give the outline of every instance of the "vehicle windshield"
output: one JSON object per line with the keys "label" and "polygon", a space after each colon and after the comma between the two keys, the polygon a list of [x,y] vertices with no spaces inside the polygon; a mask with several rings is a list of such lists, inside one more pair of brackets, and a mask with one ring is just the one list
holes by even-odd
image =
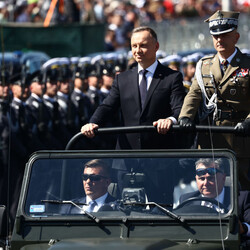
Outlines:
{"label": "vehicle windshield", "polygon": [[[99,216],[124,216],[124,212],[128,216],[155,216],[166,217],[166,210],[178,215],[189,215],[196,216],[203,215],[214,216],[220,214],[227,214],[232,207],[233,164],[231,159],[226,156],[220,157],[207,157],[193,156],[187,157],[187,154],[176,156],[157,153],[122,154],[118,157],[108,153],[97,156],[83,154],[71,155],[57,154],[46,157],[35,156],[28,164],[27,177],[29,181],[25,195],[24,211],[27,216],[34,217],[67,216],[78,216],[89,213]],[[97,200],[94,209],[90,210],[92,200]],[[102,170],[102,164],[106,165],[107,169]]]}

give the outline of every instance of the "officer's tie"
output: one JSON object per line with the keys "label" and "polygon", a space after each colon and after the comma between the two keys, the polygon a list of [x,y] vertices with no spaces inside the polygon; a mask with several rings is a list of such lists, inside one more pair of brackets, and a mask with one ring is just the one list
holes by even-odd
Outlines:
{"label": "officer's tie", "polygon": [[142,79],[139,86],[140,91],[141,103],[141,107],[143,108],[147,94],[147,80],[146,75],[148,71],[144,69],[141,71],[143,75],[142,74]]}
{"label": "officer's tie", "polygon": [[87,209],[89,212],[93,212],[95,207],[97,204],[98,203],[94,200],[89,203],[89,208]]}
{"label": "officer's tie", "polygon": [[222,66],[223,74],[225,74],[225,72],[227,69],[229,62],[226,60],[224,60],[221,62]]}

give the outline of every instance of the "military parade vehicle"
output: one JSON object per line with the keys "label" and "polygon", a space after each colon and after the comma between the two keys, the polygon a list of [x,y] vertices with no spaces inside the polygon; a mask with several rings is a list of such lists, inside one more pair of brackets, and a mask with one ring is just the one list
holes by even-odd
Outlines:
{"label": "military parade vehicle", "polygon": [[[238,189],[237,164],[234,152],[226,149],[202,150],[189,149],[169,150],[86,150],[72,149],[77,140],[84,140],[83,135],[79,133],[68,143],[66,150],[54,151],[39,151],[32,154],[26,165],[22,188],[14,228],[8,245],[12,250],[79,249],[200,249],[249,249],[246,241],[240,237],[238,219]],[[112,174],[112,180],[108,190],[116,201],[105,205],[97,212],[88,212],[82,208],[85,204],[76,202],[77,198],[85,196],[83,186],[82,176],[84,164],[93,159],[101,159],[111,166]],[[195,161],[205,159],[222,159],[226,177],[224,186],[227,190],[228,205],[222,204],[211,198],[202,197],[191,198],[180,204],[179,199],[182,194],[197,190],[195,179]],[[141,128],[118,128],[115,133],[146,131],[154,128],[150,126]],[[1,206],[1,240],[6,237],[5,223],[6,211]],[[218,207],[219,211],[205,206],[198,205],[197,201],[208,201]],[[68,214],[63,211],[66,206],[74,206],[78,212]],[[114,129],[98,129],[98,133],[113,132]]]}

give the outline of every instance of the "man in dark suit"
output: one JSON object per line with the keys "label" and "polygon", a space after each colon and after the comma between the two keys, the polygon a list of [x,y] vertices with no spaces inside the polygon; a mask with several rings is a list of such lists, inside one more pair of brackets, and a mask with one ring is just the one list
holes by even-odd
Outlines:
{"label": "man in dark suit", "polygon": [[115,198],[108,193],[108,187],[111,182],[110,172],[110,168],[103,160],[95,159],[88,162],[84,165],[84,169],[82,177],[83,177],[83,185],[86,196],[79,199],[75,199],[73,202],[77,204],[85,204],[81,208],[71,205],[64,205],[61,211],[62,214],[77,214],[84,213],[84,211],[91,212],[113,210],[115,202]]}
{"label": "man in dark suit", "polygon": [[195,176],[198,189],[199,190],[181,195],[179,200],[180,204],[186,200],[195,197],[206,197],[215,201],[212,204],[204,199],[194,203],[197,205],[197,203],[202,206],[205,206],[213,208],[218,211],[221,211],[217,205],[222,204],[224,208],[228,208],[230,204],[230,188],[224,187],[226,176],[222,163],[222,159],[216,159],[207,158],[198,160],[195,164],[196,168],[196,176]]}
{"label": "man in dark suit", "polygon": [[250,247],[250,191],[241,191],[239,192],[238,201],[239,220],[240,233],[242,237],[242,240],[247,240]]}
{"label": "man in dark suit", "polygon": [[121,125],[125,126],[148,125],[153,125],[157,127],[158,134],[148,133],[140,133],[124,134],[119,136],[118,141],[117,148],[124,149],[167,148],[171,148],[175,147],[176,140],[171,133],[166,134],[172,124],[175,124],[182,105],[185,92],[182,82],[182,74],[160,64],[156,59],[156,53],[159,48],[156,34],[150,27],[140,27],[133,30],[131,40],[131,46],[134,59],[138,62],[138,66],[134,68],[116,75],[115,79],[109,94],[98,108],[90,119],[90,123],[83,126],[81,132],[87,137],[92,138],[95,134],[94,130],[105,123],[120,107],[122,120]]}

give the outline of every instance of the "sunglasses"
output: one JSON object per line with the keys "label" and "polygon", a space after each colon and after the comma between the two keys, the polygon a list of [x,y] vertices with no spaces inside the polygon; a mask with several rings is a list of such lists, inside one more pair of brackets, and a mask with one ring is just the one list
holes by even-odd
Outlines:
{"label": "sunglasses", "polygon": [[109,178],[101,175],[97,175],[89,174],[91,175],[86,174],[82,174],[82,177],[84,181],[87,181],[89,179],[91,182],[96,181],[100,181],[102,178],[105,179]]}
{"label": "sunglasses", "polygon": [[222,171],[216,168],[206,168],[204,169],[197,169],[196,171],[196,175],[201,176],[202,176],[208,173],[209,175],[213,176],[218,173],[223,173]]}

